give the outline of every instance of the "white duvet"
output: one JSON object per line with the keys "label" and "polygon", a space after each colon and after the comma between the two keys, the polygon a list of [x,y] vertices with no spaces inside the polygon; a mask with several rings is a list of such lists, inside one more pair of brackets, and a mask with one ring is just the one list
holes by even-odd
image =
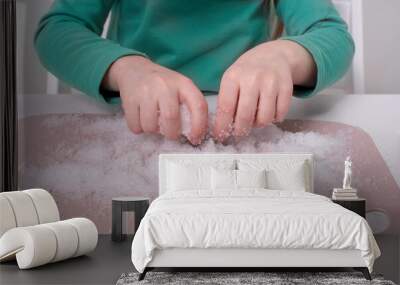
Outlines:
{"label": "white duvet", "polygon": [[228,192],[220,191],[216,193],[193,191],[170,192],[161,196],[154,201],[143,219],[134,238],[132,246],[132,261],[136,269],[141,273],[152,258],[155,249],[176,248],[278,248],[325,249],[359,249],[367,266],[372,273],[373,261],[380,255],[380,251],[365,219],[356,214],[339,206],[326,197],[305,192],[252,189]]}

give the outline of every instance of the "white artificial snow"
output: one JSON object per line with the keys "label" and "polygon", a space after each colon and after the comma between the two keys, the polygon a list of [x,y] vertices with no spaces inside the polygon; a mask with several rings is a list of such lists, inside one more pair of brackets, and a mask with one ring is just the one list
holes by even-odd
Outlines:
{"label": "white artificial snow", "polygon": [[[315,154],[316,166],[316,185],[335,185],[336,180],[342,175],[342,163],[345,153],[346,134],[335,133],[331,135],[327,135],[315,132],[290,132],[284,131],[273,125],[263,129],[256,129],[247,137],[238,140],[230,139],[226,145],[215,142],[210,136],[199,146],[192,146],[191,144],[166,140],[161,135],[135,134],[130,133],[122,114],[112,116],[96,115],[48,115],[44,121],[39,124],[41,137],[32,137],[26,151],[27,157],[23,158],[23,167],[20,172],[21,188],[40,187],[51,190],[58,200],[66,216],[74,216],[73,211],[82,211],[82,209],[73,210],[72,205],[84,204],[89,217],[95,220],[101,232],[108,231],[110,219],[110,206],[112,197],[125,195],[132,196],[138,195],[154,198],[158,195],[158,154],[163,153],[255,153],[278,152],[309,152]],[[187,110],[182,110],[182,134],[187,135],[190,129],[190,121]],[[49,142],[41,145],[40,140]],[[214,117],[210,114],[210,124]]]}

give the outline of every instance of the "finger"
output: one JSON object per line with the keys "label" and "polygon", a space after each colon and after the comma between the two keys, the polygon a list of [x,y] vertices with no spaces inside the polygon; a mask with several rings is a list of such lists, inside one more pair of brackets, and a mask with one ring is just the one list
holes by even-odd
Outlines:
{"label": "finger", "polygon": [[232,132],[234,116],[235,116],[237,103],[239,94],[239,86],[237,82],[233,79],[228,77],[224,77],[221,81],[220,91],[218,96],[217,109],[216,116],[214,124],[213,133],[214,138],[221,142],[222,142],[228,138]]}
{"label": "finger", "polygon": [[234,122],[234,136],[244,136],[249,134],[253,126],[257,109],[258,102],[259,96],[259,85],[255,83],[250,85],[248,84],[244,84],[240,86],[239,97],[237,109]]}
{"label": "finger", "polygon": [[180,116],[179,103],[177,91],[171,91],[174,93],[166,94],[162,94],[159,98],[159,104],[160,112],[159,119],[160,133],[169,139],[174,140],[179,139],[181,130]]}
{"label": "finger", "polygon": [[285,118],[289,110],[293,93],[293,84],[292,79],[289,77],[280,81],[283,83],[280,85],[279,92],[277,99],[276,121],[278,122],[282,122]]}
{"label": "finger", "polygon": [[159,129],[159,121],[158,106],[157,101],[151,98],[145,98],[147,99],[143,101],[140,106],[140,118],[141,126],[144,132],[149,133],[157,133]]}
{"label": "finger", "polygon": [[270,124],[274,121],[275,117],[276,108],[277,88],[276,84],[272,82],[269,82],[264,84],[264,85],[261,89],[256,118],[256,127],[264,127]]}
{"label": "finger", "polygon": [[124,115],[128,126],[131,131],[136,134],[139,134],[143,132],[143,129],[141,128],[140,115],[140,109],[138,104],[131,104],[128,106],[124,106]]}
{"label": "finger", "polygon": [[180,102],[184,104],[188,107],[190,114],[191,128],[191,132],[189,138],[188,138],[192,144],[197,145],[201,143],[205,136],[207,131],[208,123],[208,106],[203,94],[201,92],[193,83],[193,82],[185,78],[181,83],[179,90],[179,98]]}

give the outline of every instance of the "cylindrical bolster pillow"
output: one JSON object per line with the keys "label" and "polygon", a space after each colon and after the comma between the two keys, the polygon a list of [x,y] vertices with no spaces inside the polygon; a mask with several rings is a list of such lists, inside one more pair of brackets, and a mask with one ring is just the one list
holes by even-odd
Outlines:
{"label": "cylindrical bolster pillow", "polygon": [[59,221],[60,219],[58,208],[55,201],[49,192],[45,190],[41,189],[28,189],[21,192],[28,194],[32,200],[34,204],[39,221],[39,224],[41,224]]}
{"label": "cylindrical bolster pillow", "polygon": [[17,227],[22,227],[35,225],[39,223],[38,216],[34,205],[32,200],[29,195],[21,191],[15,191],[11,192],[4,192],[0,195],[8,200],[13,211]]}
{"label": "cylindrical bolster pillow", "polygon": [[51,194],[45,190],[41,189],[28,189],[30,190],[5,192],[0,193],[0,212],[1,216],[0,227],[0,237],[8,230],[15,227],[33,226],[34,225],[58,221],[60,218],[57,206]]}
{"label": "cylindrical bolster pillow", "polygon": [[26,269],[39,266],[47,263],[54,262],[85,254],[91,251],[96,247],[98,239],[98,234],[97,229],[93,222],[85,218],[75,218],[73,219],[45,224],[26,227],[15,228],[8,231],[0,238],[0,261],[7,260],[16,255],[17,262],[20,269]]}
{"label": "cylindrical bolster pillow", "polygon": [[77,251],[79,238],[78,233],[72,225],[64,221],[58,222],[45,224],[42,226],[48,227],[54,234],[57,241],[57,249],[54,257],[51,261],[54,262],[66,259],[74,256],[76,251]]}
{"label": "cylindrical bolster pillow", "polygon": [[48,228],[38,225],[33,226],[13,228],[5,233],[0,239],[0,261],[12,259],[16,254],[16,257],[19,268],[24,269],[42,265],[51,262],[57,249],[57,241],[52,231]]}
{"label": "cylindrical bolster pillow", "polygon": [[0,237],[8,230],[16,227],[16,222],[13,210],[8,199],[1,195],[0,196]]}
{"label": "cylindrical bolster pillow", "polygon": [[82,255],[94,250],[97,244],[98,240],[98,232],[95,224],[91,221],[85,218],[74,218],[72,219],[66,220],[63,222],[68,223],[74,227],[78,234],[78,246],[76,251],[74,257]]}

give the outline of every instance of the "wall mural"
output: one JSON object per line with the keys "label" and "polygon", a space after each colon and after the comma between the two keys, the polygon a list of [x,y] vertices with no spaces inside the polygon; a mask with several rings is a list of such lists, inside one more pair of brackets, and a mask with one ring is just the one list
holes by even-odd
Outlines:
{"label": "wall mural", "polygon": [[257,153],[280,152],[312,152],[315,157],[315,192],[322,195],[331,196],[332,188],[341,187],[343,176],[343,163],[348,154],[353,158],[353,187],[358,188],[358,195],[367,199],[367,218],[374,232],[395,233],[400,232],[400,222],[396,217],[400,216],[400,189],[379,150],[370,135],[362,129],[348,124],[319,120],[297,119],[288,119],[284,123],[253,131],[249,137],[238,141],[232,141],[225,145],[215,143],[211,138],[198,147],[194,147],[184,142],[172,142],[155,135],[134,135],[129,131],[121,114],[79,114],[40,114],[20,119],[22,141],[19,174],[21,188],[39,187],[49,190],[55,198],[63,219],[78,215],[87,217],[95,222],[101,233],[109,233],[111,228],[111,198],[118,196],[147,196],[154,200],[158,194],[158,154],[163,153]]}

